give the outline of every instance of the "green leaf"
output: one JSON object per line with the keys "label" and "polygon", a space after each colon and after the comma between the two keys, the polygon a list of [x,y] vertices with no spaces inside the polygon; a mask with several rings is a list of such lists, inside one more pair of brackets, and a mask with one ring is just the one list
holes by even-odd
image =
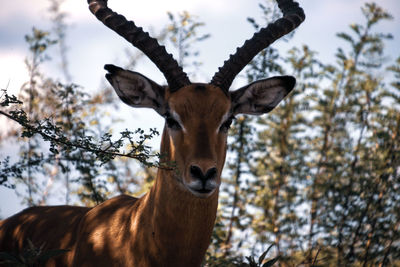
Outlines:
{"label": "green leaf", "polygon": [[273,259],[268,261],[264,264],[263,263],[262,267],[270,267],[274,265],[279,259],[279,257],[277,257]]}
{"label": "green leaf", "polygon": [[45,263],[51,258],[59,256],[65,253],[71,251],[68,249],[54,249],[56,250],[51,250],[45,251],[39,256],[38,260],[43,264]]}
{"label": "green leaf", "polygon": [[258,262],[260,266],[266,256],[270,250],[275,244],[271,244],[265,252],[259,257],[259,261]]}
{"label": "green leaf", "polygon": [[0,252],[0,263],[6,263],[21,264],[21,262],[18,258],[11,254],[7,252]]}

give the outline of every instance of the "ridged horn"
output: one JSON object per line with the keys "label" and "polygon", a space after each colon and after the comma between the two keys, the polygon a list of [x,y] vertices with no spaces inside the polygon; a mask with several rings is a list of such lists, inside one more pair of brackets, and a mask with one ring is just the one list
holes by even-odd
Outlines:
{"label": "ridged horn", "polygon": [[117,33],[134,46],[142,51],[158,68],[164,75],[171,91],[173,92],[191,83],[187,75],[179,65],[172,55],[167,52],[164,46],[161,46],[156,39],[150,37],[148,33],[144,31],[141,27],[137,27],[134,22],[128,20],[123,16],[111,10],[107,5],[107,0],[88,0],[89,8],[92,13],[105,25]]}
{"label": "ridged horn", "polygon": [[263,28],[253,35],[253,37],[245,42],[242,47],[236,49],[236,53],[230,56],[230,57],[218,71],[214,75],[210,83],[220,88],[227,93],[234,79],[245,66],[261,51],[269,46],[273,42],[297,28],[305,19],[305,15],[303,10],[298,3],[291,0],[277,0],[278,5],[283,14],[283,17]]}

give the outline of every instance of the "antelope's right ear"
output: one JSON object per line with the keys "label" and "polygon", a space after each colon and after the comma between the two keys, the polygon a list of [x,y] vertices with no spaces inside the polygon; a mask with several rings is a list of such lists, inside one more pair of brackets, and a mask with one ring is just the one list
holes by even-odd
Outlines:
{"label": "antelope's right ear", "polygon": [[136,72],[129,71],[113,65],[108,64],[103,67],[108,71],[106,78],[112,86],[119,97],[123,102],[133,107],[143,107],[152,108],[161,115],[165,113],[165,88],[144,76]]}

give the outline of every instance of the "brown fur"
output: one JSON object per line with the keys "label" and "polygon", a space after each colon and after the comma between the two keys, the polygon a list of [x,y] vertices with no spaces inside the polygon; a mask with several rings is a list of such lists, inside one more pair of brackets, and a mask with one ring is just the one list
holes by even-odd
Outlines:
{"label": "brown fur", "polygon": [[62,206],[29,208],[5,220],[0,223],[0,251],[7,251],[17,254],[25,247],[28,238],[37,246],[44,245],[44,249],[69,249],[70,251],[61,256],[51,259],[46,266],[200,266],[210,241],[218,204],[218,189],[208,198],[200,198],[195,196],[184,187],[184,179],[189,180],[188,169],[192,163],[205,170],[214,165],[218,171],[217,180],[220,184],[220,175],[225,161],[226,145],[226,134],[218,132],[222,117],[230,108],[230,100],[219,88],[207,85],[204,90],[196,90],[196,85],[192,85],[166,96],[170,108],[180,116],[187,133],[173,132],[165,127],[162,138],[161,153],[169,155],[167,160],[174,160],[177,164],[177,170],[171,171],[159,168],[155,184],[148,193],[139,199],[128,196],[121,196],[110,199],[93,208]]}

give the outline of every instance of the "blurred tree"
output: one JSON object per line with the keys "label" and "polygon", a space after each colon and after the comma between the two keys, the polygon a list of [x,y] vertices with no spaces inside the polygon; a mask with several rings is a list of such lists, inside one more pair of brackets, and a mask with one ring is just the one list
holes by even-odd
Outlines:
{"label": "blurred tree", "polygon": [[[46,86],[46,82],[41,73],[39,67],[42,63],[49,59],[48,55],[46,54],[48,47],[54,45],[57,41],[49,39],[49,33],[33,28],[32,31],[32,35],[26,35],[25,39],[29,46],[30,57],[26,58],[25,62],[29,75],[29,81],[23,84],[19,98],[26,103],[27,118],[31,120],[37,120],[46,115],[37,111],[41,110],[48,111],[43,108],[52,103],[54,99],[42,97],[47,95],[39,89],[43,86]],[[26,164],[26,176],[19,180],[26,185],[28,193],[26,197],[22,193],[21,195],[28,206],[32,206],[44,202],[48,192],[48,188],[52,183],[52,176],[45,182],[46,188],[40,188],[41,184],[34,181],[36,177],[35,173],[39,173],[43,175],[47,174],[45,168],[37,168],[37,164],[33,164],[35,162],[43,160],[43,155],[40,150],[41,140],[35,136],[26,136],[29,138],[25,138],[26,143],[20,147],[20,152],[21,161]],[[39,101],[39,99],[44,99],[47,101]]]}
{"label": "blurred tree", "polygon": [[[198,59],[200,52],[195,48],[200,42],[204,41],[210,37],[210,34],[199,34],[199,30],[205,26],[205,23],[199,21],[198,17],[193,15],[186,11],[176,14],[169,12],[167,13],[170,21],[166,28],[166,37],[169,39],[173,46],[177,51],[177,56],[179,65],[187,71],[189,76],[194,77],[198,71],[202,63]],[[187,60],[191,60],[190,64]]]}
{"label": "blurred tree", "polygon": [[[315,88],[318,77],[316,70],[319,64],[315,57],[315,52],[310,51],[306,45],[301,50],[295,48],[289,51],[289,55],[286,60],[293,74],[298,80],[296,88],[279,106],[276,110],[264,117],[260,117],[257,121],[259,132],[256,144],[257,155],[252,170],[255,177],[254,182],[250,187],[254,190],[253,206],[260,211],[253,225],[260,244],[276,243],[276,255],[281,255],[282,251],[289,255],[301,249],[301,232],[307,219],[302,214],[304,207],[305,200],[302,196],[302,191],[309,175],[307,167],[307,161],[309,154],[309,147],[305,145],[309,129],[309,123],[306,119],[311,111],[309,107],[309,93]],[[283,255],[280,260],[280,264],[291,260]]]}
{"label": "blurred tree", "polygon": [[[318,101],[314,108],[318,113],[314,120],[315,126],[322,133],[316,139],[315,151],[318,159],[311,170],[315,175],[311,196],[312,206],[312,220],[309,243],[310,255],[313,254],[314,243],[311,236],[317,236],[322,247],[330,250],[336,248],[336,264],[340,266],[358,263],[364,266],[381,262],[382,248],[381,244],[388,242],[382,233],[375,237],[376,233],[393,224],[385,214],[394,202],[383,200],[392,195],[386,181],[392,176],[382,177],[381,171],[387,169],[387,164],[377,159],[381,157],[375,145],[380,142],[387,143],[377,133],[377,129],[384,129],[391,118],[386,118],[386,101],[383,96],[388,90],[381,82],[382,78],[374,71],[380,69],[384,60],[383,54],[384,40],[392,38],[390,34],[374,33],[371,28],[380,21],[392,17],[375,4],[366,4],[362,9],[367,22],[363,25],[354,24],[350,27],[353,34],[339,33],[338,37],[350,45],[350,50],[347,54],[344,49],[339,48],[336,55],[337,66],[329,65],[325,67],[328,84],[320,93],[316,92]],[[371,257],[370,247],[374,247],[375,255]],[[316,224],[319,230],[313,230]]]}

